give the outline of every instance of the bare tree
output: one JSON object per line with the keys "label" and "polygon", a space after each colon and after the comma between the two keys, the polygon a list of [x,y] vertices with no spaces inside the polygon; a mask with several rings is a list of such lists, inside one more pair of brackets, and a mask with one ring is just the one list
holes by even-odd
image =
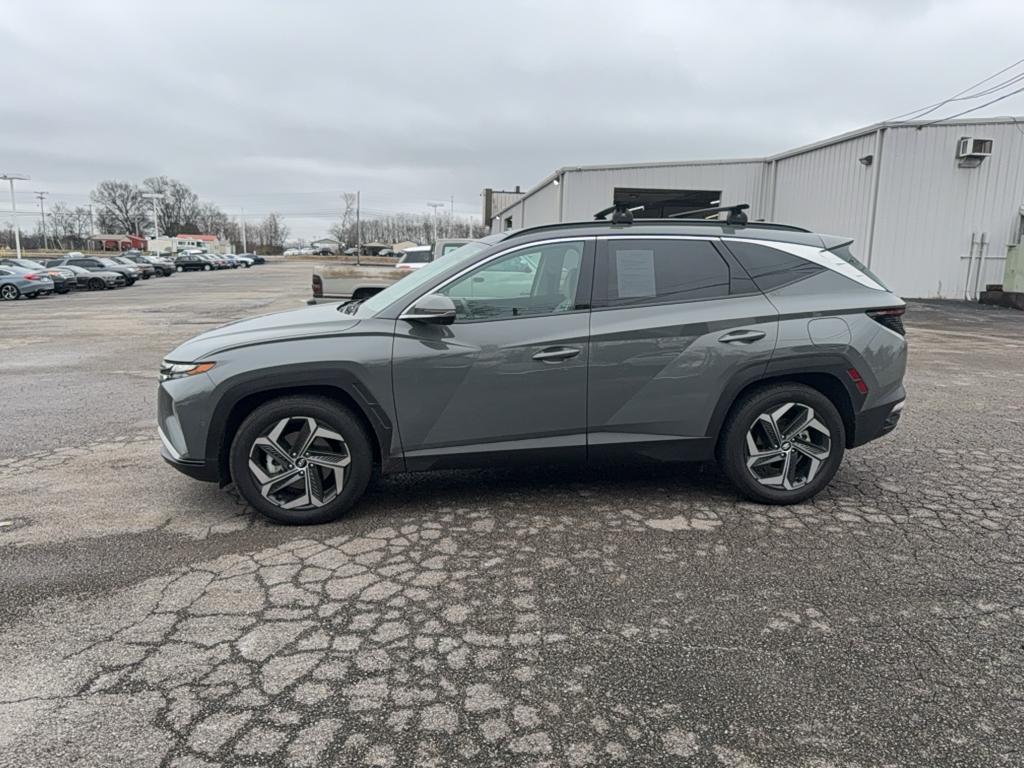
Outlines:
{"label": "bare tree", "polygon": [[[206,233],[205,230],[198,232],[201,206],[198,196],[186,184],[164,176],[146,178],[143,182],[143,187],[146,192],[162,194],[163,198],[158,201],[159,217],[159,226],[161,233],[167,236],[173,236],[184,233]],[[151,208],[147,213],[151,216]]]}
{"label": "bare tree", "polygon": [[97,208],[97,219],[100,230],[111,233],[134,233],[139,231],[140,223],[145,221],[145,200],[140,189],[131,183],[113,180],[107,180],[99,183],[90,195],[91,200]]}
{"label": "bare tree", "polygon": [[357,195],[354,193],[344,193],[342,197],[344,208],[341,218],[328,228],[328,234],[340,244],[348,242],[350,238],[349,230],[353,228],[356,216]]}
{"label": "bare tree", "polygon": [[289,230],[277,213],[270,213],[255,227],[258,245],[271,250],[280,250],[287,239]]}

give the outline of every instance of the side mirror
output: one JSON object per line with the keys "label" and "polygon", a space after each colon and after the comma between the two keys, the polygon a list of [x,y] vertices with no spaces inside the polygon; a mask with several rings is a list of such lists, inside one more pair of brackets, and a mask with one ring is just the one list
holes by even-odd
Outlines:
{"label": "side mirror", "polygon": [[454,303],[449,297],[442,294],[429,294],[422,297],[402,314],[401,318],[408,321],[432,324],[441,324],[445,325],[453,323],[456,318],[457,311]]}

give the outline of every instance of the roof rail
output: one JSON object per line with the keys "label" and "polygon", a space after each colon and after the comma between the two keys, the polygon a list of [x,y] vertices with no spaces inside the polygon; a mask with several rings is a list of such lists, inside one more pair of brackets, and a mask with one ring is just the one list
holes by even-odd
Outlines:
{"label": "roof rail", "polygon": [[[691,227],[707,227],[724,228],[747,227],[807,233],[812,231],[798,226],[778,223],[757,221],[744,224],[731,224],[727,221],[717,219],[653,218],[651,219],[639,219],[632,223],[636,226],[661,225],[667,225]],[[606,227],[615,223],[604,220],[568,222],[546,224],[505,232],[510,237],[532,232],[575,228]]]}
{"label": "roof rail", "polygon": [[708,208],[686,211],[669,215],[669,218],[686,218],[716,213],[728,212],[729,214],[726,219],[726,223],[734,225],[743,225],[747,223],[748,218],[744,211],[750,208],[749,204],[744,203],[736,205]]}

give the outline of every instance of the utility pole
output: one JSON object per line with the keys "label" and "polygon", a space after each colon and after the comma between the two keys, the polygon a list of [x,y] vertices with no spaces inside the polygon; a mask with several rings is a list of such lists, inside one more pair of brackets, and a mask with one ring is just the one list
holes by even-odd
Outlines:
{"label": "utility pole", "polygon": [[434,229],[434,241],[436,242],[438,238],[438,216],[437,212],[439,208],[443,208],[445,204],[434,202],[427,202],[426,205],[433,209]]}
{"label": "utility pole", "polygon": [[16,203],[14,189],[14,180],[30,180],[29,176],[13,174],[0,174],[0,180],[8,180],[10,188],[10,195],[12,210],[12,216],[16,248],[16,257],[20,259],[21,255],[20,235],[17,217]]}
{"label": "utility pole", "polygon": [[45,198],[49,193],[45,191],[38,191],[34,194],[39,201],[41,216],[41,225],[44,241],[44,250],[49,250],[47,233],[46,228],[46,220],[44,202]]}
{"label": "utility pole", "polygon": [[158,207],[158,200],[163,199],[164,195],[161,193],[143,193],[143,197],[147,199],[151,199],[153,202],[154,239],[159,239]]}
{"label": "utility pole", "polygon": [[447,233],[447,237],[452,237],[453,232],[454,214],[454,195],[451,195],[450,200],[449,216],[448,221]]}
{"label": "utility pole", "polygon": [[356,218],[357,240],[356,260],[357,266],[362,264],[360,260],[362,244],[360,211],[361,199],[360,191],[357,189],[356,196]]}
{"label": "utility pole", "polygon": [[241,228],[243,251],[244,253],[248,253],[247,244],[245,214],[243,207],[241,210]]}

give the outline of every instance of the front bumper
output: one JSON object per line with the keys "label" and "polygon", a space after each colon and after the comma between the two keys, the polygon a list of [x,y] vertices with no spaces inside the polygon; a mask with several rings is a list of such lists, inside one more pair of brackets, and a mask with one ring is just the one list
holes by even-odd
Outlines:
{"label": "front bumper", "polygon": [[216,465],[203,461],[186,460],[174,457],[166,444],[161,447],[161,457],[170,465],[184,474],[194,479],[207,482],[215,482],[219,480],[219,472]]}

